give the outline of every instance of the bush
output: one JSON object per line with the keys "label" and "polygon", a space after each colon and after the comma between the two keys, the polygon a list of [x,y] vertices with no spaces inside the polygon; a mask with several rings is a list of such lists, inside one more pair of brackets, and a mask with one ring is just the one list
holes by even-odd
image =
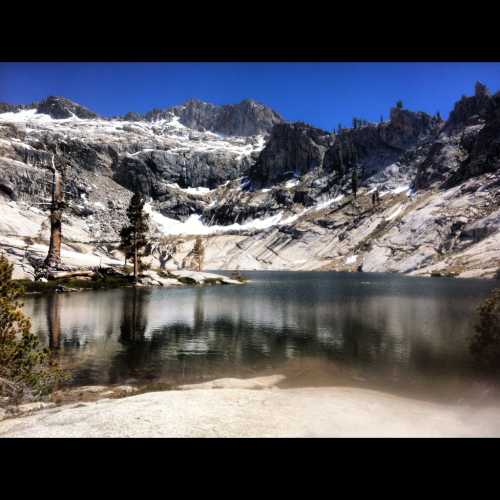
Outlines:
{"label": "bush", "polygon": [[131,275],[133,272],[133,266],[124,265],[121,269],[126,275]]}
{"label": "bush", "polygon": [[17,405],[20,399],[24,398],[28,399],[47,396],[51,394],[55,383],[60,380],[66,380],[71,378],[70,372],[56,368],[56,362],[50,359],[50,351],[48,347],[38,350],[39,340],[38,336],[30,332],[31,326],[30,320],[24,316],[20,309],[24,305],[16,300],[25,293],[24,288],[11,280],[13,267],[8,261],[5,254],[0,254],[0,397],[8,397],[7,402],[13,402]]}
{"label": "bush", "polygon": [[240,273],[239,268],[238,268],[231,274],[230,279],[236,280],[242,282],[243,282],[247,281],[247,277],[244,274]]}
{"label": "bush", "polygon": [[471,353],[474,357],[474,364],[477,369],[496,375],[500,374],[500,289],[493,289],[494,294],[492,298],[487,299],[485,303],[478,306],[480,322],[473,326],[477,334],[469,337],[469,348]]}

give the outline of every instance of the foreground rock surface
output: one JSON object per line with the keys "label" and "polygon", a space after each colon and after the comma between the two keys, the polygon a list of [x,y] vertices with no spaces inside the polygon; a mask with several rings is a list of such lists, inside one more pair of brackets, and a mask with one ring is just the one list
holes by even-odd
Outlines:
{"label": "foreground rock surface", "polygon": [[306,388],[280,390],[276,388],[257,390],[238,389],[177,391],[150,393],[117,400],[101,400],[99,404],[94,403],[43,411],[33,415],[7,420],[0,423],[0,437],[500,437],[500,409],[447,406],[407,399],[363,389],[340,387]]}

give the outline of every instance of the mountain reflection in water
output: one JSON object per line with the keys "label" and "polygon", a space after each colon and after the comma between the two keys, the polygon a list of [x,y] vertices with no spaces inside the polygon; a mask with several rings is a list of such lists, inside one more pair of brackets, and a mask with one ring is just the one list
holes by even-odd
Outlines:
{"label": "mountain reflection in water", "polygon": [[288,375],[281,387],[316,385],[349,385],[386,390],[415,397],[454,399],[472,377],[466,337],[473,332],[473,324],[478,321],[477,305],[491,295],[494,284],[488,280],[418,278],[374,273],[283,272],[244,271],[251,282],[244,285],[193,286],[132,288],[64,294],[42,294],[25,297],[24,313],[32,318],[33,332],[39,334],[43,345],[48,345],[62,366],[73,371],[72,385],[143,383],[151,381],[165,381],[176,384],[226,377],[246,377],[280,372]]}

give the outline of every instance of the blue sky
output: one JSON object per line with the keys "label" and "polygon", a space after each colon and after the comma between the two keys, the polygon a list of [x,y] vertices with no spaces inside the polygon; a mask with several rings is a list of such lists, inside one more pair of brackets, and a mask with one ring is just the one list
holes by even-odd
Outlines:
{"label": "blue sky", "polygon": [[0,100],[16,104],[26,104],[44,99],[50,95],[58,95],[76,102],[103,116],[123,115],[132,110],[143,114],[154,108],[162,109],[181,104],[192,97],[218,105],[236,103],[244,99],[252,99],[267,105],[279,112],[289,121],[301,120],[326,130],[333,130],[340,122],[344,126],[351,126],[353,116],[379,122],[382,114],[386,121],[397,101],[402,100],[405,108],[417,111],[421,110],[433,115],[439,110],[445,120],[462,94],[473,95],[476,81],[480,80],[493,93],[500,91],[500,63],[0,63]]}

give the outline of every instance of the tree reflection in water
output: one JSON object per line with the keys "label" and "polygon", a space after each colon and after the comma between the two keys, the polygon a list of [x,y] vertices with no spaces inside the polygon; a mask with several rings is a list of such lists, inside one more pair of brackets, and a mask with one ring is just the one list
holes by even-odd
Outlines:
{"label": "tree reflection in water", "polygon": [[469,377],[469,355],[466,339],[477,319],[476,306],[491,294],[491,286],[486,280],[442,280],[367,273],[247,272],[252,283],[235,286],[188,286],[108,290],[75,294],[51,294],[26,297],[25,314],[32,317],[33,331],[40,334],[43,343],[58,353],[62,364],[74,366],[75,384],[99,383],[106,384],[160,380],[177,383],[231,376],[249,376],[268,367],[296,367],[305,359],[344,368],[349,372],[368,379],[418,385],[438,380],[451,382]]}

